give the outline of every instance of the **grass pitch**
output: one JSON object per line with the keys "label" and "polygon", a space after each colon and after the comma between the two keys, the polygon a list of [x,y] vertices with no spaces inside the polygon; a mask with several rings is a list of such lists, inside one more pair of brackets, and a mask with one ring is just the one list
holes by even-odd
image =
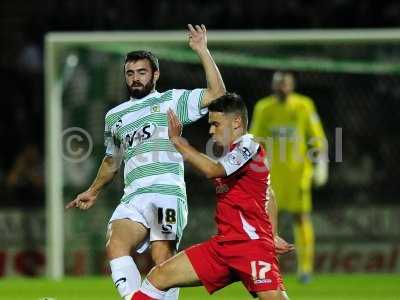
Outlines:
{"label": "grass pitch", "polygon": [[[330,275],[317,275],[309,285],[300,285],[294,276],[285,276],[285,283],[290,300],[361,300],[370,299],[389,300],[400,300],[400,278],[398,274],[378,275],[365,275],[361,274],[347,275],[338,274]],[[68,278],[60,282],[55,282],[44,279],[6,278],[0,279],[0,300],[104,300],[116,300],[120,299],[109,277],[79,277],[77,278]],[[181,290],[181,295],[180,300],[202,300],[206,299],[227,300],[239,300],[252,299],[251,297],[240,283],[236,283],[218,292],[211,296],[208,295],[204,288],[185,288]]]}

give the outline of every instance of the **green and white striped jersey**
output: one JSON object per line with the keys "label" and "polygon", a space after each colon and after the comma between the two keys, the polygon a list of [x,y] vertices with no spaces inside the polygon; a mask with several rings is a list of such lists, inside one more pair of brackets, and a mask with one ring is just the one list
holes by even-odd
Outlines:
{"label": "green and white striped jersey", "polygon": [[201,107],[204,90],[198,89],[190,90],[174,89],[160,93],[156,91],[141,99],[131,99],[110,110],[105,116],[105,137],[106,155],[124,159],[124,179],[125,183],[124,194],[120,202],[127,203],[144,194],[153,194],[157,197],[164,195],[172,195],[186,200],[186,193],[184,177],[183,157],[176,150],[169,140],[168,133],[167,112],[170,107],[177,115],[183,125],[196,121],[207,113],[207,109]]}

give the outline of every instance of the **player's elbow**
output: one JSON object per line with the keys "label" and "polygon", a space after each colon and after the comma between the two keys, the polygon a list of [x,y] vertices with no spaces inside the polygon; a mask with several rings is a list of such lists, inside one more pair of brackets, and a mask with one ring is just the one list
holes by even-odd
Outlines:
{"label": "player's elbow", "polygon": [[205,175],[207,179],[212,179],[217,177],[211,172],[206,172]]}
{"label": "player's elbow", "polygon": [[226,89],[224,84],[222,84],[217,87],[213,93],[213,95],[215,99],[220,97],[226,94]]}
{"label": "player's elbow", "polygon": [[106,166],[110,173],[112,173],[117,174],[119,170],[119,164],[118,159],[115,158],[111,156],[105,156],[103,162],[105,166]]}
{"label": "player's elbow", "polygon": [[216,87],[210,88],[208,89],[208,93],[211,99],[215,99],[214,100],[224,95],[225,95],[226,91],[224,84],[220,84],[222,85],[217,85]]}
{"label": "player's elbow", "polygon": [[206,169],[204,173],[205,173],[205,175],[208,179],[219,178],[217,177],[222,177],[226,176],[225,169],[222,168],[217,164]]}

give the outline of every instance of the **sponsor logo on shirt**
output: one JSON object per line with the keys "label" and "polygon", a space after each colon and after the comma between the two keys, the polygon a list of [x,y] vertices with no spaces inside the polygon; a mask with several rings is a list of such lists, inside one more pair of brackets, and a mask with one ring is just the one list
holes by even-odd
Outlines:
{"label": "sponsor logo on shirt", "polygon": [[279,139],[280,138],[294,138],[296,135],[296,128],[292,126],[282,126],[280,127],[275,127],[271,128],[272,137],[275,138]]}
{"label": "sponsor logo on shirt", "polygon": [[127,134],[125,137],[125,144],[129,147],[133,147],[138,145],[144,141],[151,138],[154,134],[156,130],[157,126],[153,123],[149,123],[145,124],[140,128],[131,133]]}
{"label": "sponsor logo on shirt", "polygon": [[241,160],[236,153],[230,153],[228,156],[228,162],[232,165],[238,166],[241,165],[242,161]]}
{"label": "sponsor logo on shirt", "polygon": [[244,147],[241,150],[241,152],[244,158],[247,160],[251,157],[252,154],[248,148]]}

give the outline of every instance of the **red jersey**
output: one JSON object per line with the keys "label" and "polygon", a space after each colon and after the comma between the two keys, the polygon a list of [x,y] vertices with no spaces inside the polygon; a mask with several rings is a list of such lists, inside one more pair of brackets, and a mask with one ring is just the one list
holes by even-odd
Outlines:
{"label": "red jersey", "polygon": [[266,202],[267,190],[269,183],[269,171],[266,165],[265,160],[266,153],[262,146],[256,142],[252,134],[246,134],[241,137],[232,144],[228,153],[218,160],[224,166],[227,176],[222,178],[217,178],[213,181],[216,187],[217,203],[215,220],[217,224],[218,233],[215,238],[219,241],[264,240],[270,243],[271,247],[274,247],[272,228],[269,218],[266,212]]}

